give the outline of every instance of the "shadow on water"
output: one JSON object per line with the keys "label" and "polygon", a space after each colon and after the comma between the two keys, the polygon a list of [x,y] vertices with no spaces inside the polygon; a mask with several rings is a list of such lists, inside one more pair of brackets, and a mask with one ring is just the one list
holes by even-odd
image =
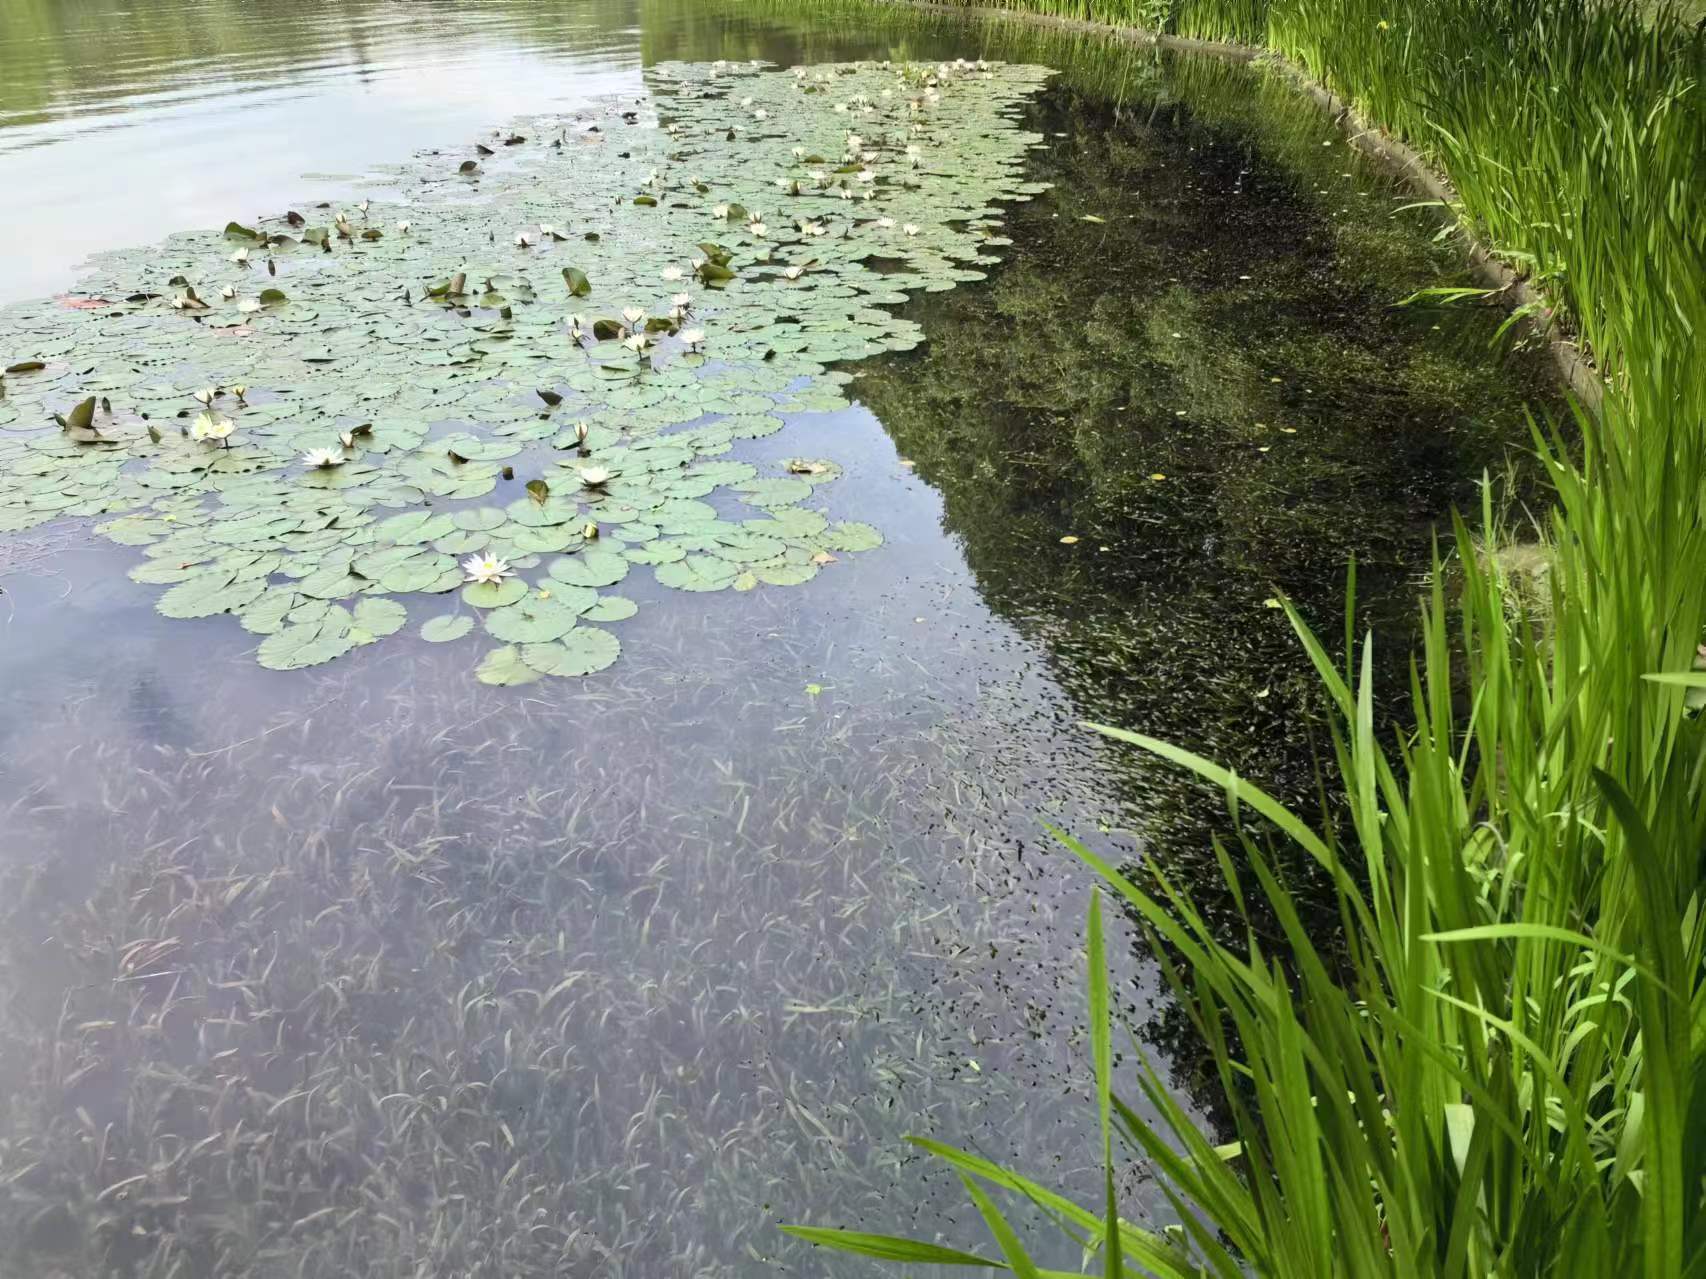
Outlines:
{"label": "shadow on water", "polygon": [[[1087,1194],[1097,1185],[1095,1140],[1074,1090],[1083,1073],[1080,925],[1087,882],[1048,848],[1044,819],[1089,836],[1109,856],[1151,855],[1202,881],[1218,802],[1077,728],[1085,717],[1139,728],[1213,754],[1294,800],[1310,793],[1312,682],[1270,598],[1282,591],[1334,634],[1346,559],[1358,557],[1366,617],[1397,662],[1432,525],[1524,439],[1523,403],[1547,397],[1538,359],[1490,347],[1496,316],[1392,309],[1411,289],[1456,278],[1426,219],[1338,144],[1331,124],[1254,71],[897,16],[890,27],[756,6],[648,3],[623,59],[985,55],[1062,67],[1028,122],[1049,138],[1033,163],[1055,191],[1010,211],[1005,263],[985,282],[915,301],[927,347],[858,366],[854,409],[791,419],[786,437],[847,467],[837,500],[883,528],[890,544],[795,592],[687,597],[639,582],[627,588],[655,618],[604,676],[512,691],[474,685],[459,652],[402,642],[313,673],[260,672],[235,624],[166,622],[125,574],[131,555],[67,526],[0,541],[0,807],[0,1258],[38,1276],[712,1276],[869,1273],[778,1238],[773,1221],[802,1218],[976,1242],[959,1188],[900,1140],[924,1131]],[[1136,1019],[1157,1006],[1153,971],[1133,960],[1123,974]],[[1127,1212],[1168,1219],[1131,1168]],[[537,6],[486,6],[514,28]]]}

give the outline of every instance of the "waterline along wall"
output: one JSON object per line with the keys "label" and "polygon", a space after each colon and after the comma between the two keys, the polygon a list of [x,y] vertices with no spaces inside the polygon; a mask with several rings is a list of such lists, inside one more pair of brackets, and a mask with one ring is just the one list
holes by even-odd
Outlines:
{"label": "waterline along wall", "polygon": [[[1172,990],[1212,1054],[1238,1141],[1216,1149],[1150,1070],[1114,1067],[1099,911],[1089,917],[1091,1055],[1108,1168],[1105,1197],[1083,1205],[966,1152],[926,1143],[964,1177],[998,1254],[1015,1273],[1038,1273],[1000,1201],[1044,1203],[1085,1246],[1086,1273],[1191,1276],[1706,1275],[1706,860],[1706,719],[1698,707],[1706,614],[1706,33],[1674,10],[1560,0],[1011,0],[1016,11],[1266,47],[1425,155],[1454,185],[1460,222],[1542,288],[1595,357],[1606,395],[1571,424],[1537,418],[1533,439],[1551,485],[1551,507],[1508,529],[1489,484],[1484,508],[1443,536],[1412,669],[1410,711],[1392,734],[1375,722],[1370,640],[1345,627],[1343,662],[1290,612],[1333,705],[1325,760],[1349,817],[1336,825],[1284,807],[1226,769],[1125,728],[1104,730],[1228,792],[1261,829],[1221,852],[1224,877],[1271,908],[1284,937],[1271,945],[1254,926],[1233,946],[1154,865],[1129,878],[1071,843],[1172,958]],[[1317,861],[1336,882],[1343,933],[1324,940],[1273,866],[1284,845]],[[1157,1231],[1134,1223],[1115,1139],[1145,1158],[1179,1210],[1178,1224]],[[1510,580],[1486,547],[1513,533],[1541,541],[1540,590]],[[948,1261],[909,1242],[819,1230],[817,1241],[889,1258]],[[1140,1092],[1155,1120],[1126,1107]]]}

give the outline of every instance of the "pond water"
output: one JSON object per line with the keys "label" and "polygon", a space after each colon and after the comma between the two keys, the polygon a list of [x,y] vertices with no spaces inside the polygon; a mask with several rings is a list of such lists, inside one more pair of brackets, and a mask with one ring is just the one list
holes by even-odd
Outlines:
{"label": "pond water", "polygon": [[[152,411],[167,439],[144,444],[142,414],[175,372],[141,353],[172,325],[214,327],[146,301],[71,316],[41,375],[66,388],[102,376],[138,459],[87,484],[38,415],[0,432],[3,483],[89,515],[16,518],[0,545],[0,1254],[8,1271],[45,1275],[708,1276],[869,1273],[780,1237],[775,1222],[801,1219],[978,1244],[960,1187],[902,1140],[926,1133],[1093,1196],[1097,1145],[1083,1101],[1082,924],[1090,882],[1052,843],[1054,824],[1116,859],[1159,858],[1208,892],[1218,801],[1080,727],[1112,721],[1209,752],[1293,799],[1310,794],[1312,685],[1275,597],[1338,635],[1345,562],[1356,556],[1363,614],[1397,671],[1433,525],[1525,441],[1524,407],[1550,398],[1541,359],[1494,342],[1497,315],[1392,306],[1460,271],[1430,219],[1343,144],[1333,125],[1260,70],[895,11],[712,1],[301,6],[0,2],[0,231],[10,245],[0,332],[20,343],[41,296],[75,296],[89,254],[205,234],[101,264],[97,280],[186,262],[230,220],[267,231],[286,210],[373,200],[380,258],[487,223],[544,190],[582,210],[568,242],[518,247],[554,287],[508,294],[562,324],[559,267],[647,248],[614,151],[553,171],[543,140],[597,128],[636,165],[677,118],[713,186],[748,166],[693,117],[712,62],[759,100],[854,60],[988,59],[1006,105],[943,128],[964,163],[932,179],[972,204],[926,207],[919,241],[851,264],[815,249],[838,283],[908,294],[857,321],[892,349],[854,360],[834,323],[811,331],[828,371],[716,393],[774,392],[782,427],[679,465],[770,467],[786,506],[881,532],[843,538],[810,571],[687,591],[643,557],[621,579],[620,656],[596,673],[490,686],[487,641],[425,642],[420,623],[482,608],[402,590],[408,628],[301,670],[233,616],[162,616],[180,533],[113,539],[93,531],[140,469],[171,475],[177,434],[199,404]],[[567,424],[585,359],[562,344],[515,391],[555,384],[570,404],[470,422],[420,408],[424,371],[389,372],[356,417],[422,419],[420,436],[358,465],[447,444],[516,472],[426,491],[446,513],[528,500],[521,486]],[[742,316],[771,336],[794,318],[750,311],[733,283],[701,363],[666,333],[657,377],[714,378]],[[285,309],[239,318],[237,342],[291,331],[322,255],[281,256]],[[1169,1044],[1153,969],[1122,955],[1126,1011],[1154,1044]],[[257,380],[234,458],[288,426],[285,391]],[[563,557],[652,546],[629,516]],[[1127,1171],[1127,1216],[1168,1217],[1136,1167]],[[154,509],[218,537],[224,523],[182,505]],[[485,140],[478,183],[441,177]],[[576,242],[600,200],[613,210],[601,242]],[[786,554],[825,547],[805,516]],[[774,468],[787,457],[821,460],[823,475]],[[27,371],[0,406],[32,403]],[[300,383],[349,389],[327,368]],[[129,359],[153,390],[113,373]]]}

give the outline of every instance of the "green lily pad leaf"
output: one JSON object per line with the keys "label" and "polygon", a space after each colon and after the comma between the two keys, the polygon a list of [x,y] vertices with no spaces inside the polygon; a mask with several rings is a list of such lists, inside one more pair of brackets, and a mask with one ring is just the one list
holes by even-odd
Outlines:
{"label": "green lily pad leaf", "polygon": [[579,610],[572,608],[556,597],[543,597],[534,593],[511,605],[491,610],[485,618],[486,629],[494,638],[508,643],[523,644],[540,643],[558,639],[575,627]]}
{"label": "green lily pad leaf", "polygon": [[629,562],[621,555],[611,551],[589,549],[579,555],[555,559],[547,570],[552,577],[569,584],[592,588],[613,585],[622,580],[628,572]]}
{"label": "green lily pad leaf", "polygon": [[607,623],[626,620],[636,615],[639,607],[634,601],[622,596],[607,595],[599,597],[596,603],[581,615],[586,621]]}
{"label": "green lily pad leaf", "polygon": [[515,603],[527,595],[529,589],[527,583],[518,578],[511,577],[498,582],[482,583],[471,583],[463,588],[462,597],[465,602],[477,608],[490,609],[500,608]]}
{"label": "green lily pad leaf", "polygon": [[353,624],[374,639],[391,635],[402,629],[407,620],[406,607],[397,601],[386,598],[367,598],[357,602],[352,611]]}
{"label": "green lily pad leaf", "polygon": [[529,684],[538,681],[542,676],[542,672],[523,661],[520,651],[511,644],[487,652],[476,668],[476,677],[483,683],[499,686],[512,686]]}
{"label": "green lily pad leaf", "polygon": [[458,511],[451,517],[457,529],[472,532],[492,532],[502,527],[507,521],[507,516],[502,510],[491,507],[478,507]]}
{"label": "green lily pad leaf", "polygon": [[286,671],[301,669],[330,661],[345,654],[355,646],[346,627],[320,622],[290,624],[265,637],[258,650],[258,659],[261,665],[273,670]]}
{"label": "green lily pad leaf", "polygon": [[266,589],[266,582],[260,579],[234,581],[231,571],[215,569],[200,573],[174,586],[161,597],[156,606],[164,616],[185,619],[206,617],[240,609],[256,600]]}
{"label": "green lily pad leaf", "polygon": [[258,301],[264,306],[273,306],[282,304],[288,301],[286,294],[277,288],[262,289],[258,296]]}
{"label": "green lily pad leaf", "polygon": [[467,635],[473,629],[474,623],[472,616],[463,615],[443,615],[432,618],[421,627],[420,632],[422,639],[434,643],[445,643],[459,639]]}
{"label": "green lily pad leaf", "polygon": [[591,291],[591,284],[586,274],[577,268],[571,267],[565,267],[561,273],[571,296],[588,296]]}
{"label": "green lily pad leaf", "polygon": [[521,653],[523,661],[536,672],[556,676],[581,676],[590,675],[607,668],[619,658],[621,645],[615,634],[590,626],[578,626],[561,640],[546,644],[530,644],[523,647]]}
{"label": "green lily pad leaf", "polygon": [[769,507],[789,506],[811,496],[813,489],[812,485],[803,480],[787,478],[770,478],[754,480],[737,487],[746,501],[754,505]]}
{"label": "green lily pad leaf", "polygon": [[255,634],[268,635],[275,633],[285,625],[286,617],[301,599],[295,592],[287,589],[270,589],[237,613],[238,620],[245,630]]}
{"label": "green lily pad leaf", "polygon": [[884,540],[880,531],[868,523],[848,521],[833,525],[821,538],[823,545],[831,549],[852,553],[870,550],[882,545]]}
{"label": "green lily pad leaf", "polygon": [[808,562],[803,564],[787,563],[760,566],[756,570],[756,576],[765,583],[777,586],[801,585],[816,576],[819,567]]}

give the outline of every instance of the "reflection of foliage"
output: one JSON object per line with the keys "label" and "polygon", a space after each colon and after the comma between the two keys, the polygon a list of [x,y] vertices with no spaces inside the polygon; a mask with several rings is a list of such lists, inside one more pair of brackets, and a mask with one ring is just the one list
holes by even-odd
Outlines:
{"label": "reflection of foliage", "polygon": [[[85,106],[90,99],[153,91],[176,77],[243,75],[258,80],[287,79],[301,68],[345,60],[362,65],[397,37],[398,9],[376,0],[345,0],[336,7],[336,19],[324,20],[315,8],[260,6],[235,0],[197,0],[192,4],[133,4],[118,0],[7,0],[0,7],[0,104],[8,124],[26,124]],[[637,0],[586,0],[572,7],[505,0],[458,0],[459,20],[471,26],[524,26],[529,41],[573,48],[633,27]]]}
{"label": "reflection of foliage", "polygon": [[[1489,354],[1490,319],[1455,313],[1440,324],[1389,304],[1446,267],[1421,223],[1386,216],[1387,188],[1318,142],[1331,126],[1245,69],[1187,63],[1169,67],[1178,102],[1112,108],[1065,89],[1050,92],[1035,124],[1054,140],[1039,160],[1040,175],[1058,184],[1048,200],[1016,211],[1014,258],[987,287],[914,305],[932,340],[924,353],[885,362],[856,384],[921,474],[944,491],[946,516],[991,602],[1045,639],[1082,714],[1193,745],[1296,799],[1309,795],[1314,779],[1306,727],[1314,694],[1284,619],[1264,603],[1283,592],[1320,621],[1335,616],[1347,561],[1355,555],[1373,623],[1408,616],[1408,576],[1425,558],[1427,531],[1477,472],[1523,435],[1521,392],[1539,389],[1534,365]],[[1201,848],[1201,797],[1152,769],[1134,781],[1147,811],[1140,822],[1167,855]]]}

